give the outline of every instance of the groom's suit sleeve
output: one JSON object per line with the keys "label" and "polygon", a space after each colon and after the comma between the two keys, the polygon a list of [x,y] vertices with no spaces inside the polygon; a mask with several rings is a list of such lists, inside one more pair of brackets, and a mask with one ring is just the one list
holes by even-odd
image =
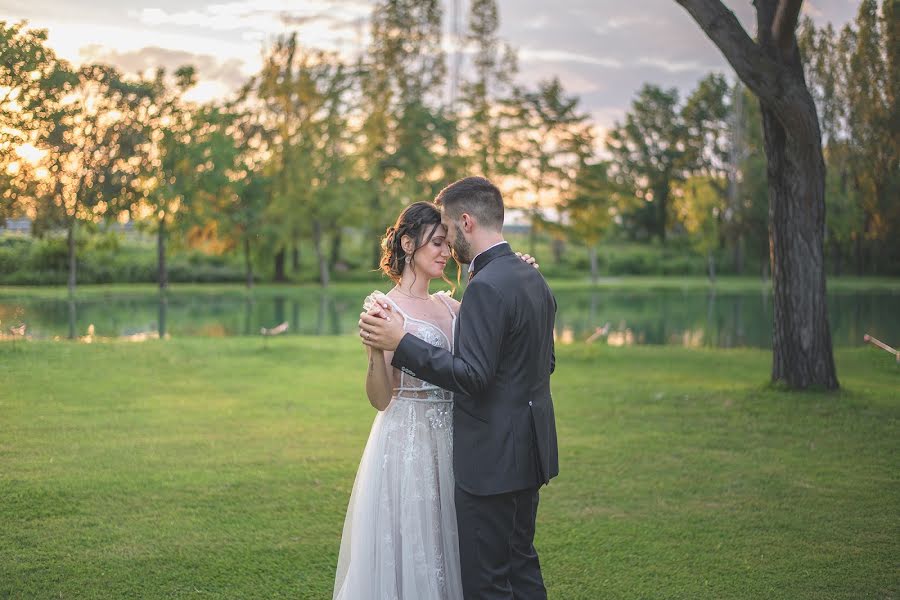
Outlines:
{"label": "groom's suit sleeve", "polygon": [[555,351],[555,341],[551,339],[551,351],[550,372],[552,375],[555,371],[556,362]]}
{"label": "groom's suit sleeve", "polygon": [[488,282],[472,280],[467,288],[458,319],[458,347],[455,355],[449,351],[432,345],[410,334],[403,337],[393,356],[392,365],[413,376],[453,392],[474,396],[480,395],[492,381],[498,365],[506,323],[505,307],[501,293]]}
{"label": "groom's suit sleeve", "polygon": [[[555,371],[556,362],[555,351],[555,339],[551,338],[551,351],[550,368],[550,372],[552,375]],[[553,305],[554,315],[556,314],[557,308],[557,303],[555,297],[553,297]]]}

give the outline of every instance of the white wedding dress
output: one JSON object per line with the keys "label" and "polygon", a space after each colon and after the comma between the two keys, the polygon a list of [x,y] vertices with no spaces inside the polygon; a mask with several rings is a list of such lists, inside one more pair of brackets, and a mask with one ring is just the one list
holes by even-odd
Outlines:
{"label": "white wedding dress", "polygon": [[[402,372],[388,409],[376,415],[355,479],[344,524],[333,596],[333,600],[462,600],[452,462],[452,393]],[[404,319],[404,330],[434,345],[451,351],[456,316],[445,294],[436,294],[449,311],[448,326],[412,318],[387,296],[375,291],[366,300],[366,310],[379,298],[386,298]]]}

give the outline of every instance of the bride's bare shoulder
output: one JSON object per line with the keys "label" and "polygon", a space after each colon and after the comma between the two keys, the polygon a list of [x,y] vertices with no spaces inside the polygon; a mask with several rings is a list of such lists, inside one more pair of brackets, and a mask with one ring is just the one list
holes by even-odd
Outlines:
{"label": "bride's bare shoulder", "polygon": [[435,297],[440,297],[450,308],[454,313],[458,313],[460,308],[460,302],[451,296],[449,292],[445,291],[439,291],[434,294]]}

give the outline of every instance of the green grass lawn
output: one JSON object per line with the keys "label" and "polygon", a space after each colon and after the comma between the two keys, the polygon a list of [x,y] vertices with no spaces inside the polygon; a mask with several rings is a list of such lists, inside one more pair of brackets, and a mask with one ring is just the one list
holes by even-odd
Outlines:
{"label": "green grass lawn", "polygon": [[[143,343],[0,343],[0,598],[330,598],[345,508],[358,461],[374,414],[363,393],[364,357],[357,340],[348,338],[294,337],[263,342],[255,338],[185,339]],[[867,348],[837,352],[841,393],[787,393],[768,388],[769,352],[751,350],[709,351],[659,347],[615,348],[579,345],[560,348],[554,388],[561,452],[561,475],[542,494],[537,542],[551,599],[749,598],[753,599],[898,598],[900,588],[900,370],[888,354]]]}

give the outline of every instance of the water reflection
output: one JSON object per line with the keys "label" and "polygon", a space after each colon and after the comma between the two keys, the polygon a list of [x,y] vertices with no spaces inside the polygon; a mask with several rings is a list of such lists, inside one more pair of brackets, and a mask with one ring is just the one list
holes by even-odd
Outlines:
{"label": "water reflection", "polygon": [[76,303],[74,298],[71,294],[67,300],[68,310],[68,339],[75,339],[76,315]]}
{"label": "water reflection", "polygon": [[167,329],[166,326],[167,322],[168,302],[168,298],[165,291],[161,290],[159,294],[158,304],[159,306],[158,312],[157,331],[159,338],[165,338]]}
{"label": "water reflection", "polygon": [[[166,293],[64,300],[39,298],[0,299],[0,316],[5,330],[27,324],[28,334],[34,337],[80,339],[92,325],[97,338],[153,339],[158,337],[259,335],[262,328],[270,329],[284,322],[291,324],[284,335],[338,335],[355,333],[362,298],[349,294],[302,293],[251,297],[232,295]],[[665,291],[590,291],[558,292],[557,343],[600,343],[616,346],[648,344],[719,347],[769,347],[771,343],[771,301],[769,292],[734,293]],[[884,291],[829,294],[827,303],[835,346],[861,345],[864,332],[889,341],[900,341],[900,312],[894,310],[899,294]]]}

